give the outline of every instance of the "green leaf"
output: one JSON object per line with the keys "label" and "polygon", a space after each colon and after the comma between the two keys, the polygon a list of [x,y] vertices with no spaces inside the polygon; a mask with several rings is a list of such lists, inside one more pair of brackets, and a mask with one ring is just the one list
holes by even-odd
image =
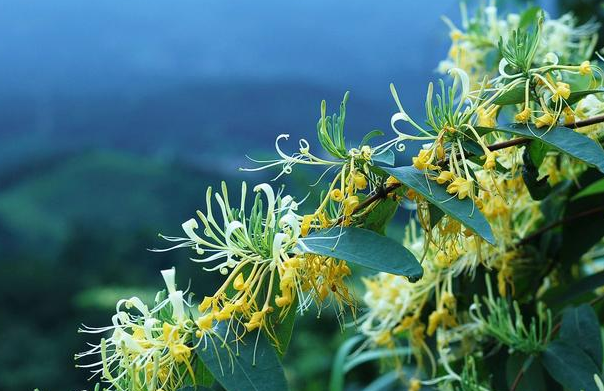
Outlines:
{"label": "green leaf", "polygon": [[[277,315],[271,316],[270,319],[274,324],[274,333],[276,338],[278,342],[278,353],[282,358],[287,351],[293,333],[293,329],[295,324],[296,314],[296,309],[298,305],[298,298],[297,296],[291,306],[290,310],[284,318],[277,322],[275,319],[277,319]],[[276,308],[276,304],[272,307]]]}
{"label": "green leaf", "polygon": [[575,282],[568,286],[560,286],[549,290],[544,296],[544,301],[551,307],[560,305],[574,301],[590,293],[604,285],[604,271],[603,271],[587,276]]}
{"label": "green leaf", "polygon": [[429,204],[429,207],[428,207],[430,215],[430,227],[433,227],[437,225],[444,215],[444,212],[433,204]]}
{"label": "green leaf", "polygon": [[548,146],[542,142],[538,140],[534,140],[529,143],[528,152],[533,163],[537,168],[541,165],[546,155],[549,150]]}
{"label": "green leaf", "polygon": [[604,172],[604,151],[598,144],[588,137],[563,126],[554,127],[548,130],[546,127],[540,129],[531,124],[510,124],[506,125],[500,125],[497,129],[487,128],[480,128],[482,132],[495,131],[499,131],[539,140],[553,148],[576,158],[588,164],[596,166],[602,172]]}
{"label": "green leaf", "polygon": [[395,162],[395,156],[394,152],[390,149],[389,149],[377,155],[372,155],[372,160],[377,163],[381,163],[386,164],[390,166],[393,166]]}
{"label": "green leaf", "polygon": [[399,243],[392,239],[366,229],[347,227],[343,228],[335,227],[314,232],[307,236],[298,240],[297,251],[331,257],[360,265],[375,270],[408,277],[411,280],[416,280],[422,277],[423,269],[413,254]]}
{"label": "green leaf", "polygon": [[525,102],[525,85],[518,87],[514,88],[497,97],[492,103],[501,106],[517,104]]}
{"label": "green leaf", "polygon": [[604,92],[604,89],[586,89],[588,90],[583,90],[575,91],[571,92],[571,93],[568,99],[566,99],[566,104],[571,105],[578,102],[579,101],[585,97],[592,94],[595,94]]}
{"label": "green leaf", "polygon": [[541,362],[551,376],[559,383],[571,391],[598,391],[595,383],[593,379],[594,374],[600,374],[600,369],[596,367],[591,358],[579,348],[564,341],[556,340],[549,344],[545,350],[541,355]]}
{"label": "green leaf", "polygon": [[583,189],[573,196],[571,200],[575,200],[580,198],[598,194],[604,193],[604,179],[595,182]]}
{"label": "green leaf", "polygon": [[596,314],[593,308],[588,304],[582,304],[581,306],[568,309],[563,314],[560,331],[560,339],[583,350],[593,361],[597,368],[602,367],[603,357],[603,348],[599,322]]}
{"label": "green leaf", "polygon": [[[277,311],[267,315],[267,321],[273,328],[276,339],[278,343],[277,350],[280,356],[283,356],[287,350],[292,334],[295,321],[297,302],[298,298],[296,297],[292,305],[290,310],[283,319],[279,319],[280,313]],[[249,278],[251,272],[254,267],[250,264],[243,266],[240,272],[243,274],[245,279]],[[237,292],[231,283],[225,290],[227,297],[233,297],[238,291]],[[265,292],[259,292],[258,302],[263,302],[266,298]],[[270,299],[273,308],[277,308],[275,301],[275,296]],[[277,286],[279,283],[279,276],[275,275],[274,282]]]}
{"label": "green leaf", "polygon": [[365,135],[362,140],[360,146],[361,147],[368,144],[370,140],[376,137],[383,136],[384,134],[384,132],[380,130],[376,129],[375,129]]}
{"label": "green leaf", "polygon": [[364,338],[360,335],[356,335],[344,342],[339,348],[333,361],[330,382],[329,390],[334,391],[342,391],[344,387],[345,375],[344,367],[347,357],[353,350]]}
{"label": "green leaf", "polygon": [[181,388],[179,391],[185,391],[203,390],[207,389],[212,386],[214,382],[214,378],[201,359],[198,356],[195,362],[194,366],[195,382],[195,386],[189,376],[185,382],[186,387]]}
{"label": "green leaf", "polygon": [[385,235],[387,225],[394,216],[398,208],[398,202],[390,198],[386,198],[377,204],[365,218],[363,222],[363,228]]}
{"label": "green leaf", "polygon": [[[228,391],[280,391],[289,389],[287,383],[282,366],[275,349],[262,333],[252,332],[245,335],[239,342],[234,341],[228,341],[228,351],[216,337],[205,346],[203,341],[195,351],[219,384]],[[213,327],[219,335],[223,336],[227,334],[227,326],[221,321]],[[232,330],[228,338],[233,338]]]}
{"label": "green leaf", "polygon": [[582,75],[578,73],[563,73],[563,82],[569,84],[571,91],[571,95],[573,91],[577,91],[588,90],[596,85],[593,80],[592,75]]}
{"label": "green leaf", "polygon": [[510,388],[520,372],[521,371],[525,372],[516,388],[517,391],[545,391],[546,388],[542,365],[538,361],[534,360],[534,356],[529,356],[517,352],[508,357],[506,365],[506,374],[507,386]]}
{"label": "green leaf", "polygon": [[518,25],[520,29],[525,29],[537,22],[537,20],[538,16],[541,9],[542,8],[535,6],[527,8],[525,11],[523,11],[520,17],[519,25]]}
{"label": "green leaf", "polygon": [[559,254],[561,260],[569,267],[577,262],[583,255],[586,252],[602,239],[604,235],[604,208],[604,193],[600,193],[585,197],[580,198],[567,203],[564,213],[565,222],[562,226],[562,242]]}
{"label": "green leaf", "polygon": [[[446,214],[457,220],[493,245],[495,241],[490,226],[473,202],[468,198],[461,200],[454,196],[446,192],[446,186],[440,185],[433,181],[428,181],[425,173],[412,166],[390,168],[382,167],[384,171],[391,175],[408,187],[422,195],[426,200],[440,209]],[[435,175],[433,172],[428,174]]]}
{"label": "green leaf", "polygon": [[[522,175],[525,185],[526,185],[532,199],[537,200],[542,200],[548,196],[552,189],[547,180],[547,178],[538,179],[539,173],[537,166],[534,163],[530,153],[530,148],[525,148],[523,155],[523,160]],[[535,140],[530,143],[533,144]]]}

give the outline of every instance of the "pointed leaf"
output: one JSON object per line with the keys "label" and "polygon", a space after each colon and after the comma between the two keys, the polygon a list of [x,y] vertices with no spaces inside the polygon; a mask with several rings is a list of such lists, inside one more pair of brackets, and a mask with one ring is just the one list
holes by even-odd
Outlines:
{"label": "pointed leaf", "polygon": [[387,225],[394,216],[398,208],[398,202],[390,198],[386,198],[377,204],[366,217],[363,222],[363,228],[385,235],[386,227]]}
{"label": "pointed leaf", "polygon": [[446,214],[457,220],[490,243],[494,245],[494,239],[491,228],[485,218],[474,204],[472,200],[468,198],[461,200],[446,192],[446,186],[437,184],[435,181],[428,181],[425,173],[411,166],[391,168],[382,167],[383,170],[394,177],[402,183],[420,194],[429,202],[439,208]]}
{"label": "pointed leaf", "polygon": [[537,139],[550,146],[558,150],[596,167],[602,172],[604,172],[604,150],[598,144],[588,137],[563,126],[554,127],[548,130],[546,127],[540,129],[531,124],[510,124],[506,125],[500,125],[497,129],[485,128],[480,128],[482,132],[495,131],[500,131],[533,139]]}
{"label": "pointed leaf", "polygon": [[523,103],[525,100],[525,86],[519,86],[521,87],[516,87],[510,90],[496,98],[492,103],[494,104],[502,106]]}
{"label": "pointed leaf", "polygon": [[594,374],[600,374],[600,370],[595,365],[589,356],[579,348],[562,341],[556,340],[549,344],[541,356],[541,361],[551,377],[570,391],[598,391],[593,378]]}
{"label": "pointed leaf", "polygon": [[[287,383],[282,366],[275,349],[262,333],[252,332],[247,334],[238,342],[229,340],[228,345],[230,353],[216,337],[213,343],[209,340],[206,348],[202,342],[196,350],[197,355],[201,359],[217,381],[228,391],[280,391],[289,389]],[[223,337],[227,330],[226,326],[222,323],[217,323],[214,329]],[[229,337],[231,340],[234,334],[230,332]]]}
{"label": "pointed leaf", "polygon": [[585,197],[602,193],[604,193],[604,179],[595,182],[590,184],[590,185],[583,189],[573,196],[571,200],[575,200],[579,198]]}
{"label": "pointed leaf", "polygon": [[584,90],[576,91],[571,92],[571,93],[568,99],[566,99],[566,104],[571,105],[579,101],[585,97],[592,94],[595,94],[604,92],[604,89],[588,89]]}
{"label": "pointed leaf", "polygon": [[377,155],[372,156],[372,160],[377,163],[387,164],[385,165],[393,166],[395,162],[395,156],[394,152],[390,149],[387,150]]}
{"label": "pointed leaf", "polygon": [[593,308],[588,304],[583,305],[566,310],[563,315],[560,331],[560,339],[578,347],[591,357],[597,367],[601,367],[603,360],[603,348],[599,322],[596,314]]}
{"label": "pointed leaf", "polygon": [[[275,337],[278,342],[278,349],[277,351],[280,357],[283,357],[287,351],[292,335],[296,317],[296,310],[298,306],[298,298],[296,297],[288,313],[284,318],[274,322],[274,331]],[[278,316],[273,316],[271,320],[277,317]]]}
{"label": "pointed leaf", "polygon": [[406,276],[410,279],[419,279],[423,274],[423,270],[414,255],[407,249],[396,241],[369,230],[358,228],[336,228],[320,230],[298,240],[297,251],[331,257],[360,265],[377,271]]}
{"label": "pointed leaf", "polygon": [[362,140],[360,146],[368,145],[368,144],[370,140],[376,137],[383,136],[384,134],[384,132],[378,129],[375,129],[365,135]]}

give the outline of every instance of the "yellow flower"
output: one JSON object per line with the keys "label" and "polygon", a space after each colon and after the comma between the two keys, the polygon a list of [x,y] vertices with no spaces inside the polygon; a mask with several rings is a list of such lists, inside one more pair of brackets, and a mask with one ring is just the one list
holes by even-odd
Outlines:
{"label": "yellow flower", "polygon": [[433,160],[434,156],[431,150],[422,149],[419,152],[417,157],[412,157],[413,166],[420,170],[430,169],[433,170],[439,168],[431,164]]}
{"label": "yellow flower", "polygon": [[204,312],[212,305],[213,301],[213,297],[210,297],[206,296],[200,304],[199,303],[198,309],[200,312]]}
{"label": "yellow flower", "polygon": [[362,147],[361,148],[361,154],[364,160],[370,160],[372,156],[372,152],[373,153],[370,146],[366,145]]}
{"label": "yellow flower", "polygon": [[449,184],[446,190],[449,194],[456,194],[460,200],[466,198],[467,196],[472,194],[473,184],[473,180],[468,180],[461,177],[457,177],[451,184]]}
{"label": "yellow flower", "polygon": [[485,127],[489,127],[491,128],[496,127],[496,118],[498,109],[498,105],[491,105],[488,109],[482,108],[484,107],[479,107],[476,111],[478,119],[477,126]]}
{"label": "yellow flower", "polygon": [[429,323],[427,331],[427,336],[432,336],[436,330],[439,326],[446,327],[453,327],[457,325],[455,318],[451,315],[447,309],[439,309],[441,310],[434,311],[430,314],[429,319]]}
{"label": "yellow flower", "polygon": [[453,294],[447,291],[446,291],[442,294],[441,299],[441,301],[444,306],[449,309],[452,310],[456,307],[456,299]]}
{"label": "yellow flower", "polygon": [[360,190],[362,190],[366,188],[368,184],[366,177],[362,174],[360,173],[356,173],[353,177],[354,183],[356,188]]}
{"label": "yellow flower", "polygon": [[390,187],[394,185],[397,185],[401,183],[399,180],[392,176],[389,176],[386,181],[386,183],[385,183],[387,187]]}
{"label": "yellow flower", "polygon": [[582,75],[587,75],[592,73],[592,70],[590,62],[586,60],[587,61],[582,62],[579,67],[579,73]]}
{"label": "yellow flower", "polygon": [[489,151],[485,156],[486,160],[483,166],[484,170],[491,170],[495,168],[496,164],[496,157],[498,156],[498,152],[496,151]]}
{"label": "yellow flower", "polygon": [[314,219],[314,215],[304,215],[302,220],[301,227],[301,235],[303,236],[307,236],[311,227],[311,224]]}
{"label": "yellow flower", "polygon": [[344,195],[342,191],[339,189],[333,189],[330,194],[331,199],[336,202],[340,202],[344,199]]}
{"label": "yellow flower", "polygon": [[566,106],[563,111],[565,116],[564,123],[566,125],[573,124],[575,121],[575,114],[573,110],[570,107]]}
{"label": "yellow flower", "polygon": [[421,389],[421,384],[420,380],[414,378],[410,380],[409,385],[408,391],[420,391]]}
{"label": "yellow flower", "polygon": [[187,361],[188,361],[189,358],[191,354],[191,349],[185,345],[181,343],[177,343],[179,344],[174,344],[169,346],[169,350],[174,359],[177,363],[181,363]]}
{"label": "yellow flower", "polygon": [[495,196],[488,201],[483,209],[483,212],[486,217],[493,218],[499,216],[505,215],[509,210],[509,208],[503,199],[499,196]]}
{"label": "yellow flower", "polygon": [[264,310],[258,311],[253,313],[248,322],[244,324],[244,325],[249,333],[250,332],[256,329],[261,327],[264,323],[264,319],[266,314],[272,311],[272,307],[266,307],[262,309]]}
{"label": "yellow flower", "polygon": [[454,172],[444,170],[439,173],[439,176],[435,179],[438,184],[443,184],[450,181],[454,180],[455,176]]}
{"label": "yellow flower", "polygon": [[449,34],[452,41],[457,41],[463,38],[464,36],[464,35],[461,31],[457,29],[454,29],[450,31],[450,34]]}
{"label": "yellow flower", "polygon": [[438,159],[444,159],[445,157],[445,150],[441,141],[441,143],[438,144],[436,148],[436,155]]}
{"label": "yellow flower", "polygon": [[552,125],[554,122],[554,118],[550,113],[546,113],[536,119],[535,122],[536,127],[539,128]]}
{"label": "yellow flower", "polygon": [[345,199],[343,203],[344,211],[344,216],[348,216],[352,215],[359,204],[359,198],[356,196],[351,196],[346,199]]}
{"label": "yellow flower", "polygon": [[378,334],[378,335],[374,337],[374,342],[378,345],[382,346],[390,344],[392,341],[392,336],[390,330],[383,330],[383,331]]}
{"label": "yellow flower", "polygon": [[531,110],[527,105],[524,110],[515,115],[515,120],[520,123],[526,123],[530,120],[531,114]]}
{"label": "yellow flower", "polygon": [[243,290],[245,287],[245,282],[244,277],[242,273],[239,273],[235,278],[233,284],[234,289],[238,290],[239,291]]}
{"label": "yellow flower", "polygon": [[570,86],[569,84],[562,82],[557,82],[556,84],[556,88],[553,94],[552,99],[555,103],[561,97],[564,99],[568,99],[571,93]]}
{"label": "yellow flower", "polygon": [[201,331],[205,331],[210,329],[212,326],[213,319],[213,315],[212,313],[208,313],[208,314],[198,317],[196,324]]}
{"label": "yellow flower", "polygon": [[231,303],[225,303],[222,309],[223,310],[218,311],[215,315],[216,320],[221,321],[227,320],[231,318],[232,314],[236,309],[236,308],[235,304]]}

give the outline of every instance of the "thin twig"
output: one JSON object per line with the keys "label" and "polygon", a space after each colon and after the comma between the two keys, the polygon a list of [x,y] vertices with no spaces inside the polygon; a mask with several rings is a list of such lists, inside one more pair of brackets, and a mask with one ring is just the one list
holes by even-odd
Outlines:
{"label": "thin twig", "polygon": [[523,245],[528,243],[534,239],[538,237],[545,232],[556,227],[581,218],[604,211],[604,206],[601,206],[587,210],[572,216],[556,221],[545,226],[535,231],[518,242],[518,245]]}
{"label": "thin twig", "polygon": [[[355,213],[365,208],[378,200],[385,198],[393,191],[401,187],[401,184],[395,184],[385,188],[381,188],[373,195],[367,198],[363,201],[355,208],[354,213]],[[517,138],[494,144],[487,146],[490,151],[494,151],[528,143],[532,139],[524,137],[519,137]],[[575,129],[577,128],[589,126],[595,124],[604,122],[604,115],[601,115],[590,118],[565,125],[566,127]],[[343,216],[337,220],[336,225],[342,223],[344,219]],[[441,165],[442,161],[437,164]]]}

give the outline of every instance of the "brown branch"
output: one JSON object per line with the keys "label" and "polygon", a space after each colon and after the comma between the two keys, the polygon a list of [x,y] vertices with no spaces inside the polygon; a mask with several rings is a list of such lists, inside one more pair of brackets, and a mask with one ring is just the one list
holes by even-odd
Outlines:
{"label": "brown branch", "polygon": [[604,212],[604,206],[601,206],[587,210],[572,216],[556,221],[545,226],[527,236],[518,242],[518,245],[523,245],[528,243],[532,240],[538,237],[545,232],[556,227],[578,219],[594,214],[601,212]]}
{"label": "brown branch", "polygon": [[565,125],[567,127],[575,129],[576,128],[584,127],[604,122],[604,115],[598,115],[600,116],[595,116],[590,118]]}
{"label": "brown branch", "polygon": [[[370,196],[361,202],[359,204],[354,210],[354,213],[363,209],[367,207],[376,201],[386,197],[392,192],[403,185],[399,182],[398,184],[394,184],[387,187],[380,187],[376,193]],[[343,222],[345,218],[344,216],[341,216],[334,225],[337,225]]]}
{"label": "brown branch", "polygon": [[[362,201],[354,210],[355,213],[367,207],[376,201],[385,198],[393,191],[399,188],[402,184],[396,184],[385,188],[381,188],[373,195]],[[520,137],[487,146],[490,151],[494,151],[525,144],[531,141],[531,138],[521,137]],[[601,115],[564,125],[567,127],[574,129],[604,122],[604,115]],[[336,221],[335,225],[342,223],[344,219],[343,216]],[[446,164],[446,159],[437,163],[439,165]],[[559,225],[565,222],[558,222]]]}

